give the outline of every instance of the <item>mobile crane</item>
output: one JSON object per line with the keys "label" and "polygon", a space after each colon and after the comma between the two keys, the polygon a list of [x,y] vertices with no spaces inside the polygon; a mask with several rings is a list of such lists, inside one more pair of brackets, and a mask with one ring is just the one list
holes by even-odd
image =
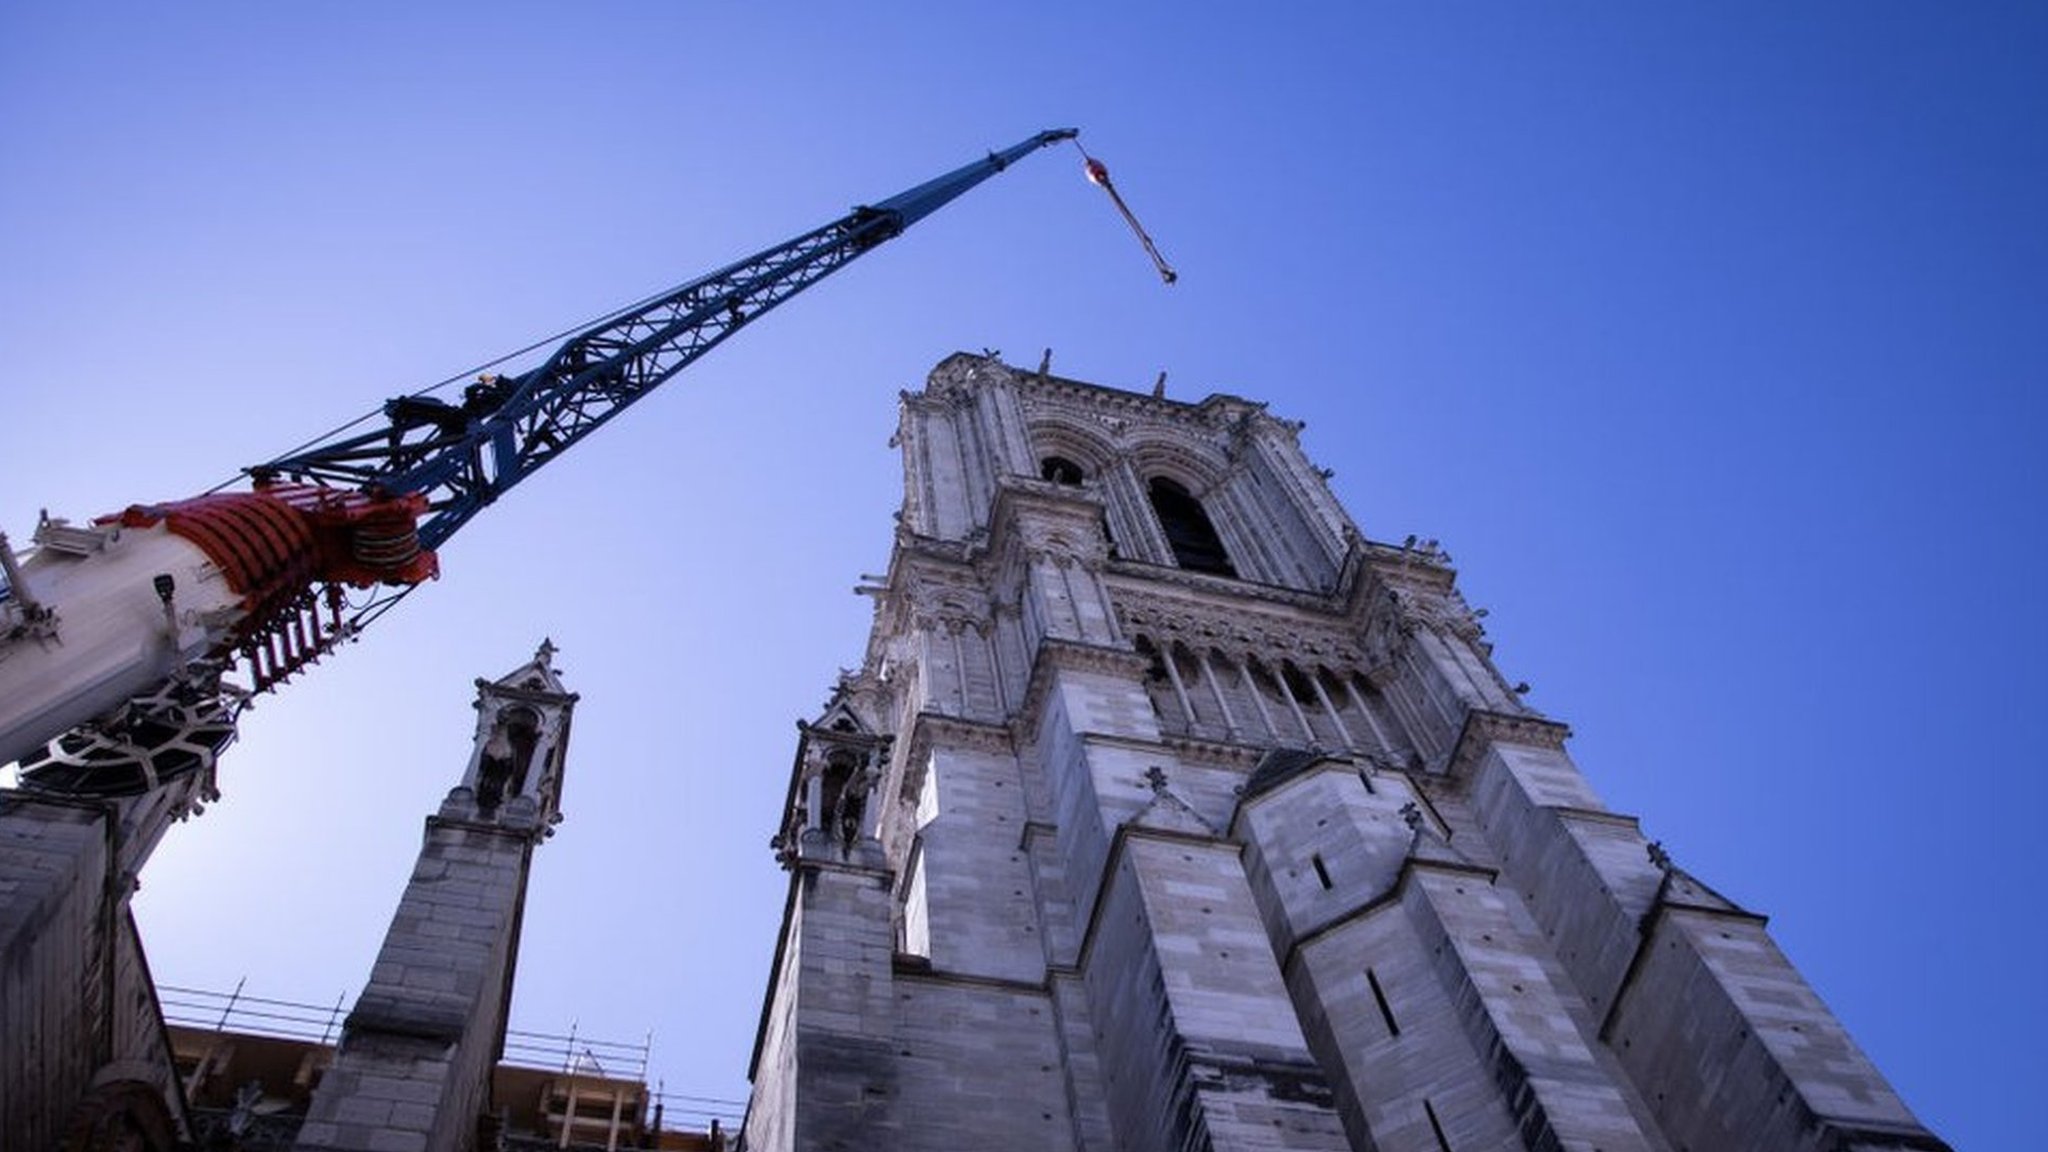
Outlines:
{"label": "mobile crane", "polygon": [[[565,339],[540,365],[518,374],[479,377],[454,403],[423,391],[386,402],[380,426],[357,432],[363,421],[245,471],[249,488],[130,508],[78,525],[43,515],[30,550],[18,557],[0,533],[0,765],[19,761],[24,788],[101,796],[132,795],[215,764],[250,696],[271,689],[347,640],[438,571],[436,549],[483,508],[760,315],[903,231],[1017,160],[1078,133],[1063,128],[1042,133],[610,315]],[[348,589],[370,592],[350,605]]]}

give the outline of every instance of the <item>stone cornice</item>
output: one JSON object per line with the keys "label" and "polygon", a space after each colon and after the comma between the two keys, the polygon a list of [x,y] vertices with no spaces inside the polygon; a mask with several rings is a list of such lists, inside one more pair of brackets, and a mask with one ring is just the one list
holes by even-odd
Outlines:
{"label": "stone cornice", "polygon": [[1519,716],[1475,708],[1468,711],[1459,737],[1446,764],[1445,773],[1453,777],[1464,778],[1483,755],[1496,743],[1508,743],[1560,751],[1571,734],[1567,725],[1532,715]]}
{"label": "stone cornice", "polygon": [[1028,741],[1035,731],[1055,668],[1098,672],[1137,679],[1143,676],[1148,665],[1146,658],[1132,651],[1066,640],[1048,639],[1041,642],[1035,655],[1023,698],[1014,712],[1017,740],[1020,745]]}
{"label": "stone cornice", "polygon": [[1217,648],[1237,658],[1258,657],[1263,661],[1289,654],[1313,662],[1363,665],[1365,655],[1359,643],[1360,625],[1351,613],[1326,601],[1307,605],[1274,597],[1225,599],[1222,595],[1176,595],[1177,589],[1159,589],[1152,580],[1142,584],[1112,579],[1110,591],[1120,624],[1127,635],[1145,634],[1156,642],[1181,641],[1193,649]]}
{"label": "stone cornice", "polygon": [[1267,746],[1209,740],[1192,736],[1162,732],[1159,744],[1172,751],[1176,757],[1195,764],[1206,766],[1224,766],[1251,770],[1267,750]]}
{"label": "stone cornice", "polygon": [[889,734],[860,731],[845,731],[799,720],[797,724],[799,735],[799,755],[806,744],[813,739],[830,744],[847,745],[864,749],[881,747],[885,750],[893,738]]}
{"label": "stone cornice", "polygon": [[1007,725],[992,724],[955,717],[932,711],[922,711],[912,719],[907,744],[907,756],[914,761],[921,761],[939,744],[976,751],[1015,756],[1016,748],[1011,728]]}
{"label": "stone cornice", "polygon": [[557,707],[565,707],[580,702],[580,695],[575,693],[531,688],[478,679],[474,682],[481,694],[496,698]]}
{"label": "stone cornice", "polygon": [[1449,565],[1449,556],[1434,548],[1391,544],[1375,541],[1362,541],[1364,558],[1376,577],[1390,586],[1448,592],[1455,584],[1457,571]]}
{"label": "stone cornice", "polygon": [[1631,830],[1640,831],[1640,819],[1635,816],[1601,810],[1559,805],[1550,805],[1545,808],[1561,819],[1607,824],[1626,828]]}
{"label": "stone cornice", "polygon": [[[1100,487],[1085,483],[1081,485],[1063,484],[1022,475],[1006,474],[996,478],[996,490],[997,511],[1001,512],[1001,503],[1006,497],[1013,501],[1032,499],[1055,505],[1083,504],[1096,511],[1105,506]],[[1000,517],[992,517],[992,522]]]}
{"label": "stone cornice", "polygon": [[1402,550],[1354,539],[1342,563],[1334,587],[1323,593],[1228,578],[1129,560],[1111,560],[1105,567],[1105,580],[1121,616],[1165,621],[1170,631],[1172,618],[1208,614],[1235,620],[1246,619],[1248,607],[1272,629],[1321,631],[1331,649],[1355,650],[1358,638],[1376,612],[1398,611],[1406,605],[1398,599],[1389,602],[1388,587],[1374,559],[1375,551],[1397,554]]}
{"label": "stone cornice", "polygon": [[1150,755],[1158,755],[1161,749],[1162,742],[1143,738],[1096,731],[1085,731],[1074,734],[1074,739],[1084,746],[1116,749]]}
{"label": "stone cornice", "polygon": [[1251,423],[1270,422],[1292,431],[1299,426],[1267,415],[1266,405],[1226,393],[1212,393],[1194,403],[1052,375],[1049,370],[1027,371],[1004,363],[993,353],[975,354],[959,352],[946,357],[929,373],[922,393],[902,392],[903,404],[922,408],[955,403],[976,388],[1003,384],[1015,389],[1027,419],[1048,407],[1178,429],[1230,434]]}
{"label": "stone cornice", "polygon": [[1226,428],[1247,417],[1264,416],[1266,406],[1228,393],[1211,393],[1199,401],[1184,401],[1051,375],[1009,369],[1027,412],[1049,401],[1062,408],[1076,408],[1185,426],[1194,425],[1210,428]]}
{"label": "stone cornice", "polygon": [[848,860],[837,860],[819,856],[798,856],[791,862],[790,871],[799,877],[806,872],[831,872],[860,877],[877,882],[886,889],[893,889],[895,873],[891,868],[858,863]]}
{"label": "stone cornice", "polygon": [[1163,586],[1215,597],[1219,600],[1237,603],[1248,601],[1329,615],[1342,613],[1350,606],[1343,586],[1333,593],[1312,592],[1194,571],[1173,566],[1128,559],[1115,559],[1107,562],[1105,569],[1115,587],[1137,590],[1150,586]]}
{"label": "stone cornice", "polygon": [[1050,996],[1050,982],[1044,978],[1036,982],[975,974],[937,968],[930,963],[929,958],[899,952],[892,954],[892,978],[908,982],[927,982],[952,986],[966,986],[1032,996]]}
{"label": "stone cornice", "polygon": [[971,564],[986,547],[980,541],[956,540],[918,534],[905,529],[899,532],[892,553],[889,567],[892,574],[898,567],[921,561],[926,561],[958,565]]}
{"label": "stone cornice", "polygon": [[473,817],[435,813],[426,817],[426,826],[429,831],[444,830],[467,833],[529,845],[535,844],[546,836],[546,826],[532,819],[522,824],[488,821]]}

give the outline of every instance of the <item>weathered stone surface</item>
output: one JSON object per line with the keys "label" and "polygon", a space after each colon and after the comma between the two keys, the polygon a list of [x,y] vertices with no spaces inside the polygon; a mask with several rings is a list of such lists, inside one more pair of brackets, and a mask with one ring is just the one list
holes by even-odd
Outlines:
{"label": "weathered stone surface", "polygon": [[[968,1147],[1179,1152],[1186,1149],[1632,1149],[1944,1147],[1918,1126],[1750,917],[1657,855],[1632,818],[1606,811],[1564,751],[1565,727],[1527,709],[1502,675],[1440,549],[1365,542],[1283,422],[1232,396],[1186,404],[1095,387],[962,354],[902,400],[905,504],[865,663],[805,734],[785,822],[792,895],[751,1072],[750,1150]],[[818,809],[834,741],[875,749],[858,836],[833,844]],[[1200,505],[1154,503],[1162,479]]]}
{"label": "weathered stone surface", "polygon": [[[420,855],[364,989],[347,1017],[337,1058],[314,1094],[296,1147],[334,1152],[460,1152],[472,1144],[478,1116],[489,1110],[490,1073],[502,1044],[525,880],[533,850],[558,800],[569,720],[575,700],[554,677],[546,645],[534,661],[494,683],[480,683],[478,733],[466,775],[428,822]],[[510,728],[518,739],[499,739]]]}
{"label": "weathered stone surface", "polygon": [[89,1096],[119,1083],[154,1098],[171,1126],[186,1123],[158,1007],[128,905],[135,876],[171,823],[185,814],[202,782],[191,776],[140,797],[93,803],[18,793],[0,794],[0,1148],[54,1148]]}

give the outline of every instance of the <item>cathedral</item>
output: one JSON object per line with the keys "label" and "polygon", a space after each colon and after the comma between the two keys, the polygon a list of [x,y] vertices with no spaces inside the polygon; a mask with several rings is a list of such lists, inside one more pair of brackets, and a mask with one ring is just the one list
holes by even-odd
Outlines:
{"label": "cathedral", "polygon": [[754,1052],[744,1147],[765,1152],[877,1149],[1204,1152],[1247,1150],[1718,1152],[1898,1152],[1948,1147],[1920,1124],[1765,932],[1763,917],[1726,899],[1600,801],[1566,752],[1567,726],[1530,708],[1494,664],[1484,630],[1435,544],[1363,537],[1298,443],[1299,426],[1233,395],[1182,404],[956,354],[900,400],[905,496],[864,657],[799,738],[777,850],[791,883]]}
{"label": "cathedral", "polygon": [[739,1132],[666,1125],[642,1077],[512,1059],[506,1026],[528,876],[558,816],[574,703],[544,644],[529,663],[477,687],[475,745],[436,812],[364,990],[330,1030],[284,1038],[169,1022],[126,902],[165,828],[211,798],[211,768],[119,799],[89,800],[30,790],[0,796],[0,1147],[27,1152],[475,1152],[649,1148],[760,1152],[1035,1150],[1039,1152],[1745,1152],[1944,1152],[1771,941],[1760,915],[1725,898],[1597,798],[1566,752],[1567,727],[1523,703],[1434,542],[1377,543],[1361,534],[1298,443],[1299,426],[1233,395],[1180,403],[956,354],[900,401],[905,493],[886,574],[862,588],[875,605],[868,650],[798,737],[774,851],[790,882],[747,1071],[753,1091]]}

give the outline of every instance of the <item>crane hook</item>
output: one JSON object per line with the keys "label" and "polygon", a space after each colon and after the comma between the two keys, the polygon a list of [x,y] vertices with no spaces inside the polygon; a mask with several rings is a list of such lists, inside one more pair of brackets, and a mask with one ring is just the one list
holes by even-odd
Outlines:
{"label": "crane hook", "polygon": [[1149,256],[1164,283],[1170,285],[1177,281],[1179,275],[1166,261],[1151,238],[1122,198],[1112,182],[1106,165],[1088,153],[1075,137],[1074,144],[1084,157],[1084,173],[1089,182],[1104,189]]}

